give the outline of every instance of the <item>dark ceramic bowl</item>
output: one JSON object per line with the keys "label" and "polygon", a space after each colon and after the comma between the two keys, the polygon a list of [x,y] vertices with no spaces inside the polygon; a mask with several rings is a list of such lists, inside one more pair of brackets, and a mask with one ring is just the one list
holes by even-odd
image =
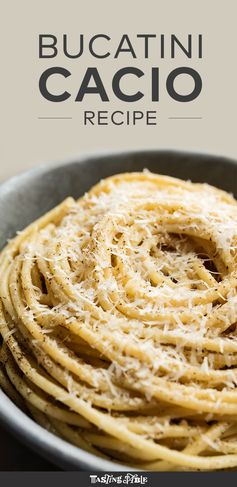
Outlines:
{"label": "dark ceramic bowl", "polygon": [[[221,157],[169,151],[140,151],[134,152],[87,156],[81,157],[71,162],[67,162],[52,166],[47,165],[30,171],[15,177],[0,186],[0,249],[4,246],[8,238],[14,236],[17,230],[21,230],[27,225],[63,200],[66,196],[70,195],[76,198],[81,195],[102,178],[117,173],[129,171],[140,171],[146,168],[153,172],[174,176],[184,179],[190,179],[195,182],[206,182],[231,192],[237,197],[237,165],[235,161]],[[73,470],[127,470],[127,468],[106,460],[101,459],[74,446],[46,431],[18,409],[1,390],[0,392],[0,419],[16,437],[46,458],[62,468]]]}

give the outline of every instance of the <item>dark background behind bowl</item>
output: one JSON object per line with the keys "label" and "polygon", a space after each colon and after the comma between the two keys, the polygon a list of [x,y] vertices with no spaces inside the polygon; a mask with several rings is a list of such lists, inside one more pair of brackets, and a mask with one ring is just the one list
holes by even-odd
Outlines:
{"label": "dark background behind bowl", "polygon": [[[56,205],[69,195],[77,198],[102,178],[121,172],[140,171],[146,168],[153,172],[170,175],[184,179],[190,179],[194,182],[206,182],[226,190],[237,196],[237,165],[235,161],[221,157],[169,151],[142,151],[124,153],[82,157],[77,160],[56,166],[45,166],[17,176],[4,183],[0,187],[0,247],[4,246],[8,238],[14,236],[17,230],[22,230],[25,226]],[[49,462],[42,459],[21,444],[7,433],[4,428],[0,430],[0,470],[41,470],[58,469]],[[33,443],[36,450],[37,440],[31,439],[28,431],[27,443]],[[9,425],[14,432],[14,418],[9,418]],[[1,408],[5,406],[0,404],[0,418],[1,416]]]}

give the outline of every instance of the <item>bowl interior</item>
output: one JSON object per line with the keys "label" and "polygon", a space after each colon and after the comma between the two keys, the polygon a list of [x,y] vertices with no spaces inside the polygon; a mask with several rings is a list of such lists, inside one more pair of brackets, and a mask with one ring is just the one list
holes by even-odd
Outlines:
{"label": "bowl interior", "polygon": [[[66,197],[70,195],[77,198],[102,178],[121,172],[140,171],[146,168],[153,172],[174,176],[184,179],[189,179],[195,182],[206,182],[226,190],[237,196],[237,162],[221,157],[166,151],[144,151],[87,157],[55,166],[45,166],[17,176],[4,183],[0,187],[0,248],[4,246],[6,241],[31,222],[59,203]],[[73,446],[49,433],[23,414],[4,394],[0,391],[0,418],[16,435],[38,452],[60,466],[68,469],[109,470],[119,470],[118,465],[95,457]]]}

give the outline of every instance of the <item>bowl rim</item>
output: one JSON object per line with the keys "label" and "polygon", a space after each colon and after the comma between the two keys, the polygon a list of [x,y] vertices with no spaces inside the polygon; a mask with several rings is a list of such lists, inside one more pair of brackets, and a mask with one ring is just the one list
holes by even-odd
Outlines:
{"label": "bowl rim", "polygon": [[80,466],[80,470],[107,471],[133,471],[133,468],[129,468],[125,465],[119,464],[109,460],[103,459],[80,448],[55,435],[38,424],[29,416],[19,409],[9,397],[0,389],[0,422],[3,427],[9,431],[19,440],[31,449],[56,465],[67,470],[73,470],[73,465],[77,471]]}
{"label": "bowl rim", "polygon": [[[14,435],[18,439],[23,443],[46,459],[51,461],[56,465],[67,470],[80,469],[86,471],[136,471],[136,469],[100,457],[90,453],[68,442],[48,431],[37,423],[29,416],[20,410],[8,396],[0,389],[0,423]],[[148,155],[175,155],[201,159],[208,158],[211,163],[220,160],[224,163],[237,166],[237,162],[233,158],[205,153],[201,153],[182,150],[168,149],[145,149],[113,151],[108,150],[81,154],[77,157],[70,158],[54,163],[45,163],[28,170],[23,171],[0,183],[0,197],[2,198],[17,185],[18,186],[29,178],[41,176],[47,173],[56,171],[60,168],[89,161],[96,159],[117,156],[127,157],[140,154]]]}
{"label": "bowl rim", "polygon": [[159,149],[153,148],[151,149],[146,148],[140,149],[113,150],[107,149],[90,152],[91,151],[84,151],[77,155],[67,158],[58,159],[53,161],[48,161],[38,164],[34,167],[20,171],[6,179],[0,180],[0,189],[1,193],[9,190],[15,183],[22,179],[27,179],[33,176],[36,176],[56,170],[68,165],[78,164],[83,163],[89,160],[104,158],[118,157],[122,156],[124,157],[135,156],[141,154],[148,155],[155,155],[157,154],[166,156],[169,155],[173,155],[202,159],[209,159],[209,162],[215,163],[218,159],[225,163],[232,165],[236,165],[237,161],[234,157],[210,153],[203,151],[199,152],[195,150],[160,148]]}

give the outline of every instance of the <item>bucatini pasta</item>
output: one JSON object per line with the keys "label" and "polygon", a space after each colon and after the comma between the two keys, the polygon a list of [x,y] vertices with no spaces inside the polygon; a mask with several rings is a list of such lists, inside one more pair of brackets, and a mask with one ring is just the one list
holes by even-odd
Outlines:
{"label": "bucatini pasta", "polygon": [[2,337],[0,383],[4,391],[39,423],[61,437],[91,453],[140,469],[159,470],[202,470],[231,469],[237,467],[237,221],[237,201],[225,192],[205,184],[195,184],[164,176],[144,172],[117,175],[101,181],[78,201],[69,198],[16,236],[2,251],[0,259],[0,329]]}

